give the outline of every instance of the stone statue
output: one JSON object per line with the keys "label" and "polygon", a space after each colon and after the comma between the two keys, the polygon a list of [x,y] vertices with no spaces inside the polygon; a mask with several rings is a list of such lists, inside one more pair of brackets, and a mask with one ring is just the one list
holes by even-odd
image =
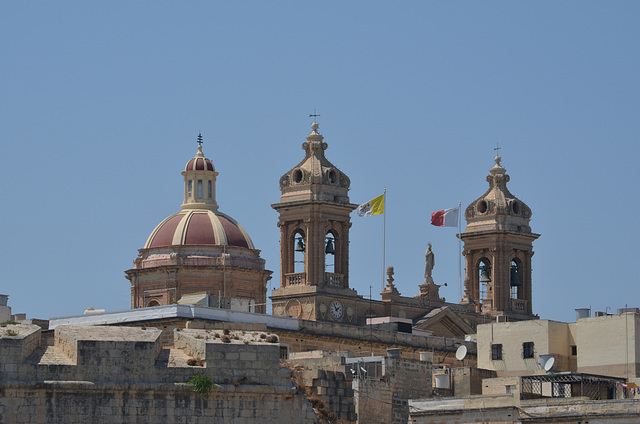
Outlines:
{"label": "stone statue", "polygon": [[430,284],[435,284],[432,277],[432,272],[435,265],[435,261],[434,254],[431,249],[432,247],[431,243],[428,243],[428,248],[425,254],[425,283]]}

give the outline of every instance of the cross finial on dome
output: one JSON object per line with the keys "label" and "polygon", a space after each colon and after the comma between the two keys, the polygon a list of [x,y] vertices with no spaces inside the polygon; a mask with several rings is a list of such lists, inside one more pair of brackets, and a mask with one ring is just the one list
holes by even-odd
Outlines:
{"label": "cross finial on dome", "polygon": [[501,158],[500,154],[499,156],[499,151],[501,148],[499,145],[499,143],[496,143],[496,148],[495,146],[494,151],[496,151],[496,155],[494,159],[495,162],[497,166],[500,166]]}
{"label": "cross finial on dome", "polygon": [[197,144],[198,142],[199,146],[202,146],[203,140],[203,138],[201,132],[199,132],[197,139]]}
{"label": "cross finial on dome", "polygon": [[317,119],[316,118],[322,115],[318,114],[317,113],[315,107],[314,109],[314,113],[309,115],[309,117],[313,117],[314,119],[314,123],[315,123]]}

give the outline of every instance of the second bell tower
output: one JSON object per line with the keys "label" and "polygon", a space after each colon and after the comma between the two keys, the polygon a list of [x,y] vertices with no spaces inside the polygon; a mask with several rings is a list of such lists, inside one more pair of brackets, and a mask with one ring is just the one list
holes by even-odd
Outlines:
{"label": "second bell tower", "polygon": [[531,231],[530,222],[532,212],[530,208],[507,189],[507,182],[511,179],[501,164],[501,156],[495,156],[495,163],[486,179],[490,186],[485,194],[470,204],[465,211],[466,229],[461,235],[464,246],[466,276],[465,281],[465,296],[461,303],[475,306],[476,312],[495,316],[505,316],[511,320],[533,319],[532,302],[532,270],[533,242],[540,236]]}

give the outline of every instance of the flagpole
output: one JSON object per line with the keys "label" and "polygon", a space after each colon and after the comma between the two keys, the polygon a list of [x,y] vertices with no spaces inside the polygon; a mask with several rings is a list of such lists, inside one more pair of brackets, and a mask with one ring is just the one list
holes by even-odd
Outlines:
{"label": "flagpole", "polygon": [[386,256],[386,216],[387,212],[386,203],[386,186],[383,193],[383,259],[382,266],[383,264],[382,277],[382,291],[384,291],[385,264]]}
{"label": "flagpole", "polygon": [[461,202],[459,199],[458,214],[458,243],[459,247],[458,251],[459,267],[459,299],[462,299],[462,270],[461,259],[462,255],[461,240]]}

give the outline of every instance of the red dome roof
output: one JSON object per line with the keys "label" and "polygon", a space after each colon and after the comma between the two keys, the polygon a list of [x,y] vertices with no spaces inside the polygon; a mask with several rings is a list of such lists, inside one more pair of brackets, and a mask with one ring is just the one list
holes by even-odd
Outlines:
{"label": "red dome roof", "polygon": [[215,172],[215,168],[210,160],[204,156],[202,149],[202,145],[198,145],[198,150],[195,157],[189,160],[185,168],[185,171],[211,171]]}
{"label": "red dome roof", "polygon": [[177,213],[167,218],[156,227],[145,244],[145,248],[155,248],[182,245],[223,245],[254,249],[253,243],[245,230],[232,218],[217,211],[207,210],[186,210]]}
{"label": "red dome roof", "polygon": [[193,171],[198,170],[198,171],[202,170],[207,171],[215,171],[214,167],[211,161],[207,158],[197,157],[193,157],[187,164],[184,171]]}

